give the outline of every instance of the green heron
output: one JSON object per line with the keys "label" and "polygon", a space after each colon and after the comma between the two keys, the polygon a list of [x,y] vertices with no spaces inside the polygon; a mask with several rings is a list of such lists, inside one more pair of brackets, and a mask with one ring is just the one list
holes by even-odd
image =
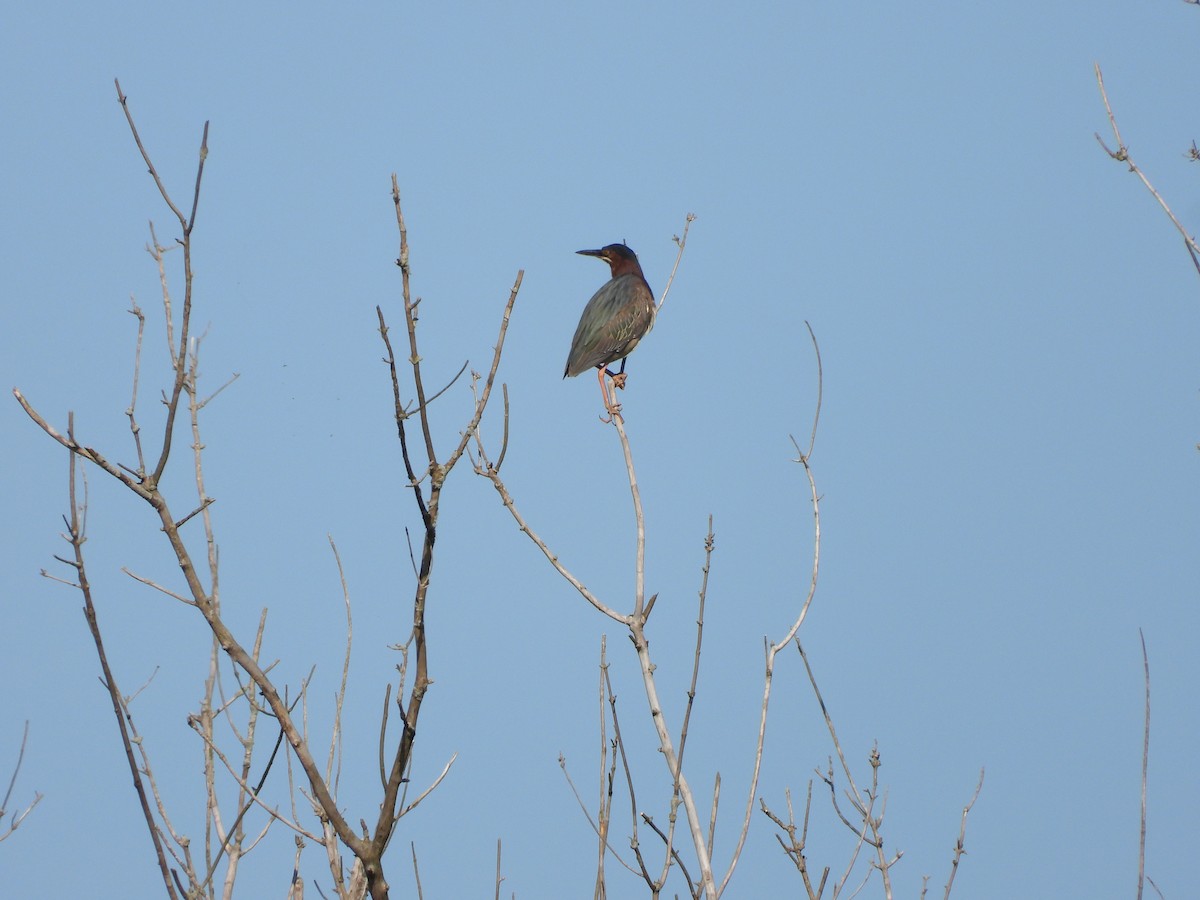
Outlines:
{"label": "green heron", "polygon": [[[579,254],[602,259],[611,266],[611,279],[599,289],[586,305],[573,338],[563,377],[578,375],[592,367],[597,369],[605,407],[611,416],[621,409],[610,395],[604,376],[612,377],[614,388],[624,388],[626,358],[654,325],[656,309],[653,294],[645,278],[635,252],[623,244],[612,244],[597,250],[580,250]],[[621,362],[620,372],[614,373],[606,367],[617,360]]]}

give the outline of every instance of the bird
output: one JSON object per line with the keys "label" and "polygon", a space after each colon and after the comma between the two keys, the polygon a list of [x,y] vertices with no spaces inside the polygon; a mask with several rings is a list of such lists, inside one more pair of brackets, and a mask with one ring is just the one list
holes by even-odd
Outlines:
{"label": "bird", "polygon": [[[634,251],[624,244],[613,243],[600,249],[576,251],[580,255],[598,258],[609,263],[612,278],[596,292],[584,308],[572,341],[564,372],[564,378],[576,376],[593,367],[597,369],[605,407],[610,417],[606,422],[621,409],[610,395],[604,376],[611,377],[615,388],[624,389],[626,358],[653,327],[656,313],[655,299]],[[608,364],[621,361],[620,371],[615,373],[608,369]]]}

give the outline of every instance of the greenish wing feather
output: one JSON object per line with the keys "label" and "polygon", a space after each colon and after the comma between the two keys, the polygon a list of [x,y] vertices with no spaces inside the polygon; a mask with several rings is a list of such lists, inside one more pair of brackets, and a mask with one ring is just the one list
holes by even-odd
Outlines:
{"label": "greenish wing feather", "polygon": [[652,327],[654,318],[654,298],[645,280],[633,274],[626,274],[605,284],[589,301],[584,310],[573,339],[566,369],[566,375],[577,375],[589,369],[613,362],[626,356]]}

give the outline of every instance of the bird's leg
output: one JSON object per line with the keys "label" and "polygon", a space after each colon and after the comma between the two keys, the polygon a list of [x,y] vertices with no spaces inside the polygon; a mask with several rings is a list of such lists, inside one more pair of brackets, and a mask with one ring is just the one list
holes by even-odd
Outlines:
{"label": "bird's leg", "polygon": [[605,376],[610,374],[605,367],[598,367],[598,374],[604,405],[606,410],[609,414],[608,418],[600,417],[602,422],[608,424],[612,422],[612,416],[619,415],[621,405],[611,398],[605,379]]}
{"label": "bird's leg", "polygon": [[606,368],[605,371],[612,379],[614,388],[623,390],[626,382],[625,366],[627,358],[622,358],[620,370],[618,373],[613,373]]}

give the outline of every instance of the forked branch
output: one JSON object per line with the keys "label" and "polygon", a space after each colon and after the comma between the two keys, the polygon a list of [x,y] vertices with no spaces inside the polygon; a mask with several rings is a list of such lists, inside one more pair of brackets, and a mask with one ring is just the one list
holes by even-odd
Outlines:
{"label": "forked branch", "polygon": [[17,760],[5,794],[0,804],[0,841],[5,840],[15,832],[25,819],[41,801],[43,795],[36,792],[33,801],[20,812],[13,813],[9,825],[5,828],[4,821],[12,795],[23,761],[29,734],[29,722],[25,721],[23,733]]}
{"label": "forked branch", "polygon": [[[1130,172],[1135,173],[1158,203],[1182,237],[1196,270],[1200,275],[1200,244],[1185,228],[1139,166],[1133,160],[1123,140],[1105,88],[1102,72],[1099,63],[1094,63],[1094,70],[1096,79],[1116,145],[1116,150],[1111,150],[1098,133],[1093,133],[1098,143],[1111,158],[1128,166]],[[1194,152],[1191,158],[1197,158]]]}

